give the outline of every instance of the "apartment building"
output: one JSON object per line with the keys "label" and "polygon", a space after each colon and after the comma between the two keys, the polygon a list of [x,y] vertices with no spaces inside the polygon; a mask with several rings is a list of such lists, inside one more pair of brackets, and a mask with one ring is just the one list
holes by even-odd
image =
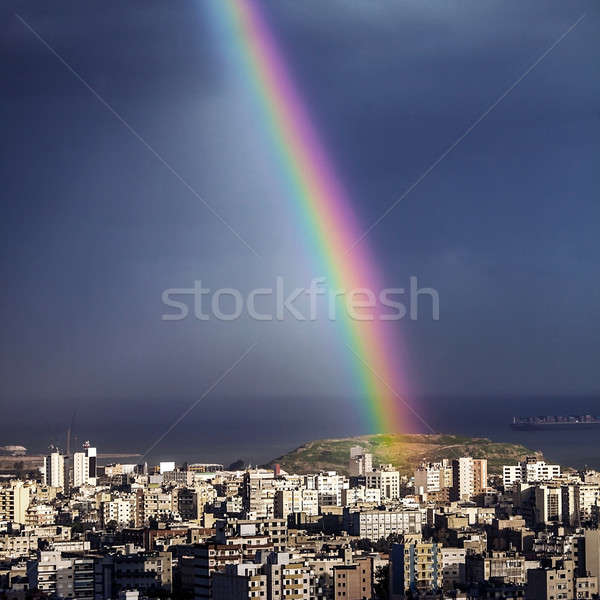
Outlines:
{"label": "apartment building", "polygon": [[42,471],[44,485],[53,487],[63,491],[65,487],[65,457],[58,451],[54,451],[49,455],[44,457],[43,472]]}
{"label": "apartment building", "polygon": [[493,578],[504,583],[523,585],[526,581],[526,575],[527,571],[525,558],[517,552],[502,552],[492,551],[477,555],[468,555],[466,562],[467,580],[473,582],[486,581]]}
{"label": "apartment building", "polygon": [[274,514],[275,518],[287,518],[289,514],[298,513],[303,513],[310,516],[314,516],[319,514],[319,502],[318,491],[309,489],[299,488],[301,489],[283,490],[279,490],[275,492],[274,505]]}
{"label": "apartment building", "polygon": [[196,600],[207,600],[212,598],[213,573],[225,571],[228,565],[242,564],[242,547],[237,544],[218,544],[210,542],[186,546],[184,554],[179,559],[179,563],[182,591]]}
{"label": "apartment building", "polygon": [[267,592],[268,588],[267,575],[263,573],[261,564],[245,563],[240,564],[227,565],[224,571],[214,573],[212,580],[212,600],[242,600],[258,598],[262,598],[267,599]]}
{"label": "apartment building", "polygon": [[306,476],[305,483],[307,488],[317,490],[319,499],[319,506],[341,506],[341,498],[342,490],[350,487],[348,478],[339,474],[335,471],[330,471]]}
{"label": "apartment building", "polygon": [[349,600],[354,599],[367,600],[371,600],[372,596],[373,580],[373,560],[369,557],[354,560],[351,564],[337,565],[333,566],[333,596],[334,600]]}
{"label": "apartment building", "polygon": [[21,481],[16,480],[0,486],[0,521],[7,521],[21,524],[25,524],[27,513],[30,503],[30,488]]}
{"label": "apartment building", "polygon": [[575,597],[575,577],[573,561],[567,560],[553,559],[549,568],[541,568],[531,569],[527,571],[527,583],[525,596],[526,600],[557,600],[562,599],[569,600]]}
{"label": "apartment building", "polygon": [[443,585],[445,591],[454,589],[456,585],[464,583],[466,579],[466,549],[455,547],[443,547],[441,550],[441,561]]}
{"label": "apartment building", "polygon": [[453,482],[451,492],[451,499],[456,500],[469,499],[474,493],[474,483],[475,479],[474,470],[473,459],[469,457],[462,457],[452,461],[452,470]]}
{"label": "apartment building", "polygon": [[192,486],[194,481],[194,473],[189,470],[185,470],[177,469],[172,471],[168,471],[163,474],[163,483],[165,484],[174,483],[180,485],[188,486]]}
{"label": "apartment building", "polygon": [[484,493],[487,487],[487,459],[474,459],[470,457],[463,457],[452,460],[452,486],[449,497],[453,500],[458,500],[469,499],[474,495]]}
{"label": "apartment building", "polygon": [[551,480],[560,477],[561,472],[560,465],[551,465],[534,457],[528,457],[523,461],[516,465],[507,465],[503,466],[503,484],[505,489],[510,487],[515,483],[532,483]]}
{"label": "apartment building", "polygon": [[119,525],[128,527],[135,523],[136,519],[136,496],[132,494],[117,496],[110,500],[102,502],[100,509],[101,519],[104,526],[113,520]]}
{"label": "apartment building", "polygon": [[480,494],[484,493],[487,489],[487,480],[488,476],[487,463],[487,459],[473,459],[474,487],[474,494]]}
{"label": "apartment building", "polygon": [[422,591],[436,591],[441,589],[443,584],[441,545],[431,542],[414,542],[402,544],[394,544],[391,551],[390,564],[390,600],[400,600],[404,598],[409,591],[414,595]]}
{"label": "apartment building", "polygon": [[230,518],[216,521],[216,532],[215,539],[219,544],[240,543],[247,543],[243,541],[253,538],[265,539],[267,544],[276,551],[284,549],[287,544],[287,521],[283,519],[247,520]]}
{"label": "apartment building", "polygon": [[583,577],[575,577],[575,593],[574,597],[577,599],[590,599],[598,597],[598,590],[599,590],[597,577],[591,576],[587,576]]}
{"label": "apartment building", "polygon": [[571,483],[562,486],[562,498],[563,520],[566,525],[577,526],[593,522],[600,506],[600,485],[595,483]]}
{"label": "apartment building", "polygon": [[365,453],[362,447],[358,446],[354,446],[350,449],[349,472],[351,477],[356,477],[365,475],[373,470],[373,455],[370,453]]}
{"label": "apartment building", "polygon": [[175,513],[179,514],[182,520],[194,520],[198,518],[198,514],[197,495],[196,491],[187,487],[178,487],[172,491],[172,505]]}
{"label": "apartment building", "polygon": [[536,524],[549,524],[555,522],[563,522],[563,512],[562,505],[563,493],[560,485],[539,485],[535,486],[534,499],[534,519]]}
{"label": "apartment building", "polygon": [[175,512],[173,504],[173,500],[171,492],[164,491],[160,488],[147,490],[143,493],[142,506],[143,522],[148,522],[149,519],[163,520],[168,518],[171,514]]}
{"label": "apartment building", "polygon": [[30,588],[58,598],[75,598],[83,600],[94,600],[94,559],[78,553],[69,554],[58,551],[44,551],[38,553],[38,560],[27,562],[27,574]]}
{"label": "apartment building", "polygon": [[365,479],[367,488],[380,489],[382,499],[393,500],[400,498],[400,475],[398,471],[394,470],[391,466],[387,465],[378,470],[366,474]]}
{"label": "apartment building", "polygon": [[270,600],[285,600],[289,599],[300,600],[311,600],[311,576],[310,569],[303,562],[296,560],[292,560],[289,553],[273,553],[268,559],[264,567],[267,577],[267,598]]}
{"label": "apartment building", "polygon": [[75,452],[73,456],[73,486],[76,488],[85,485],[95,485],[96,481],[96,465],[97,455],[96,448],[90,446],[89,442],[85,442],[83,451]]}
{"label": "apartment building", "polygon": [[117,596],[120,590],[136,589],[146,594],[169,594],[172,590],[172,556],[170,552],[142,552],[144,553],[126,555],[114,554],[104,556],[95,562],[94,576],[95,580],[95,600],[111,600]]}
{"label": "apartment building", "polygon": [[444,489],[452,487],[452,463],[447,458],[440,462],[432,463],[422,463],[414,472],[414,484],[415,492],[419,494],[439,492]]}
{"label": "apartment building", "polygon": [[365,486],[360,486],[342,490],[342,505],[345,507],[350,507],[359,504],[373,504],[377,505],[381,504],[382,499],[381,494],[381,490],[378,488],[369,488]]}
{"label": "apartment building", "polygon": [[382,538],[386,538],[392,534],[420,534],[422,525],[422,516],[421,511],[408,509],[390,511],[382,510],[352,511],[354,512],[346,511],[344,515],[350,534],[363,538],[370,539],[376,541]]}
{"label": "apartment building", "polygon": [[28,531],[18,535],[7,533],[0,533],[0,559],[13,559],[21,557],[27,557],[32,552],[37,551],[40,538],[31,531]]}
{"label": "apartment building", "polygon": [[276,489],[274,485],[274,475],[272,471],[262,470],[258,469],[253,471],[246,471],[243,476],[242,487],[243,506],[247,517],[256,519],[263,518],[274,518],[274,500]]}

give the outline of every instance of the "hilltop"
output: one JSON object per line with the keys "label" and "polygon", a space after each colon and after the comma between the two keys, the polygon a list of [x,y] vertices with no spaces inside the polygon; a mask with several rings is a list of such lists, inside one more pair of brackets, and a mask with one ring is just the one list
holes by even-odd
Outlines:
{"label": "hilltop", "polygon": [[424,461],[436,462],[446,457],[450,459],[465,456],[488,459],[488,471],[492,474],[500,473],[503,464],[514,464],[526,456],[535,456],[543,458],[540,452],[534,451],[519,444],[493,442],[486,438],[475,438],[455,435],[435,434],[377,434],[335,439],[325,439],[308,442],[290,452],[271,461],[269,467],[278,462],[286,472],[302,474],[322,470],[334,470],[348,475],[348,465],[351,446],[360,446],[367,452],[372,453],[374,465],[391,463],[403,474],[411,474],[416,466]]}

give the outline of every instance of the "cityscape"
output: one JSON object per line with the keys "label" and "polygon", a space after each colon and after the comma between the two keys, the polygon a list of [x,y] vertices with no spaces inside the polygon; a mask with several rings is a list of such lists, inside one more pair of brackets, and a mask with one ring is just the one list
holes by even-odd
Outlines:
{"label": "cityscape", "polygon": [[548,463],[536,454],[488,471],[488,459],[463,456],[418,464],[412,473],[403,473],[391,464],[377,464],[373,455],[358,445],[350,446],[346,465],[338,471],[288,472],[278,463],[265,467],[208,463],[100,463],[97,449],[88,442],[69,455],[55,447],[32,473],[23,468],[24,447],[7,447],[0,491],[0,583],[3,597],[108,599],[173,598],[226,600],[295,598],[305,600],[436,598],[509,598],[544,599],[597,597],[600,571],[600,472],[575,470]]}

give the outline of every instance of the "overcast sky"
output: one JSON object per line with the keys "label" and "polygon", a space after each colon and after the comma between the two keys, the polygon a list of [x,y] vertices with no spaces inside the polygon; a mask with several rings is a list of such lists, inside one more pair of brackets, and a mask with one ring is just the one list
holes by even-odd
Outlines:
{"label": "overcast sky", "polygon": [[[147,407],[197,398],[256,341],[258,345],[210,394],[217,412],[219,398],[230,398],[227,418],[243,425],[256,398],[299,399],[310,417],[357,425],[344,401],[356,393],[349,384],[343,348],[331,323],[162,321],[161,291],[169,287],[189,287],[198,279],[209,287],[270,288],[279,274],[292,286],[307,284],[316,273],[273,161],[262,126],[238,73],[228,68],[204,1],[57,1],[51,3],[24,1],[5,4],[0,39],[2,139],[2,210],[0,394],[3,415],[17,422],[55,412],[67,414],[80,403],[100,422],[114,418],[114,410],[131,420]],[[440,293],[441,318],[391,324],[408,349],[408,386],[416,402],[420,395],[591,394],[600,392],[599,170],[600,130],[600,8],[593,1],[489,1],[265,0],[265,12],[364,227],[374,221],[583,15],[587,15],[404,200],[373,229],[367,237],[391,287],[406,287],[411,274]],[[18,14],[262,256],[255,257],[35,36]],[[321,398],[331,398],[336,411],[324,409]]]}

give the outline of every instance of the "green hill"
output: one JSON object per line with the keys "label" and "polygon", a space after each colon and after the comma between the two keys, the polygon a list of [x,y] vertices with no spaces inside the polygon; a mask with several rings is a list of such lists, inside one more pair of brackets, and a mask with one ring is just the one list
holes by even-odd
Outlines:
{"label": "green hill", "polygon": [[309,442],[290,452],[271,461],[270,466],[278,462],[286,472],[303,474],[323,470],[334,470],[347,475],[350,451],[351,446],[361,446],[365,451],[373,454],[374,465],[391,463],[403,474],[411,474],[416,466],[424,461],[436,462],[446,457],[450,459],[465,456],[488,459],[488,471],[492,474],[500,473],[503,464],[514,464],[527,455],[542,457],[541,453],[529,449],[519,444],[493,442],[486,438],[473,438],[455,435],[436,434],[432,435],[418,434],[378,434],[336,439],[326,439]]}

